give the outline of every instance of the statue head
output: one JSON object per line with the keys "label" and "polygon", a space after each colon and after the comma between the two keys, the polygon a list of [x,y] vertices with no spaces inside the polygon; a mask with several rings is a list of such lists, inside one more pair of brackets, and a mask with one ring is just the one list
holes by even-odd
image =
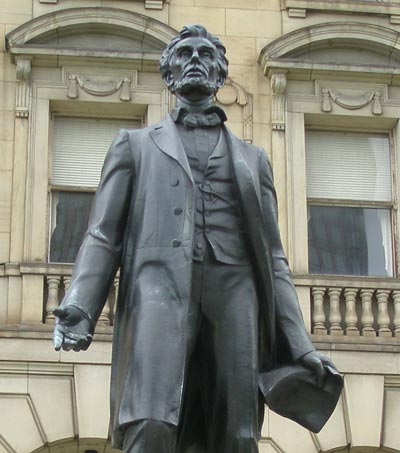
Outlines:
{"label": "statue head", "polygon": [[223,86],[228,74],[228,61],[225,55],[226,49],[220,40],[212,35],[201,25],[189,25],[183,27],[179,35],[172,40],[164,51],[160,60],[160,71],[163,79],[171,92],[185,98],[194,100],[215,95],[219,88]]}

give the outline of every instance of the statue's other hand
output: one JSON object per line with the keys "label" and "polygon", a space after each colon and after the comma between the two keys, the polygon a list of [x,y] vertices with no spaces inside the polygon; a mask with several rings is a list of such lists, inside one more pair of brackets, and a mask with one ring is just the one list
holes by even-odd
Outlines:
{"label": "statue's other hand", "polygon": [[76,351],[85,350],[89,347],[93,337],[93,329],[92,324],[80,309],[72,305],[65,305],[58,308],[53,312],[56,317],[55,326],[53,336],[53,345],[58,352],[61,348],[66,351],[72,350]]}
{"label": "statue's other hand", "polygon": [[322,388],[327,372],[324,366],[329,366],[335,369],[335,367],[328,357],[325,356],[314,350],[306,354],[299,359],[299,362],[305,367],[309,369],[315,373],[317,378],[317,385]]}

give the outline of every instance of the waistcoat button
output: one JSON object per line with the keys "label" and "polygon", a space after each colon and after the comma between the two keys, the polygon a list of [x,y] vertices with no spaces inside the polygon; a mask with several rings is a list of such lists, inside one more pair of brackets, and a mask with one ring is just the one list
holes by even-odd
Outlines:
{"label": "waistcoat button", "polygon": [[176,207],[174,210],[174,214],[177,215],[183,214],[181,213],[183,212],[182,208]]}
{"label": "waistcoat button", "polygon": [[178,186],[179,184],[179,179],[174,179],[171,181],[171,185],[174,186]]}
{"label": "waistcoat button", "polygon": [[172,246],[175,247],[175,248],[180,246],[181,245],[181,241],[177,239],[174,239],[172,242]]}

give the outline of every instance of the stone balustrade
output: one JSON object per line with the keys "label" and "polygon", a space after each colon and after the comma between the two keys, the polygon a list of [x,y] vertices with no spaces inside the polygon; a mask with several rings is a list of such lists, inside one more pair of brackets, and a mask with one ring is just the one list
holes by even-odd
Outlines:
{"label": "stone balustrade", "polygon": [[295,276],[294,279],[296,287],[308,287],[310,291],[311,326],[313,335],[320,335],[356,337],[358,336],[387,338],[400,337],[400,282],[395,279],[356,277],[343,277]]}
{"label": "stone balustrade", "polygon": [[[400,339],[400,280],[391,278],[294,275],[293,279],[296,287],[307,327],[318,341],[323,338],[330,342],[382,342],[392,344]],[[8,300],[0,304],[0,325],[26,325],[50,324],[54,322],[54,309],[58,307],[71,282],[72,265],[65,264],[36,263],[11,263],[0,266],[0,277],[8,280]],[[119,279],[118,274],[99,319],[99,324],[105,327],[113,325],[114,313],[118,291]]]}
{"label": "stone balustrade", "polygon": [[[45,276],[47,289],[47,298],[45,293],[44,310],[45,314],[44,321],[46,323],[54,322],[55,317],[53,312],[59,305],[70,284],[72,267],[69,269],[63,269],[69,273],[61,275],[55,275],[51,274]],[[114,280],[114,284],[110,291],[108,298],[97,323],[105,325],[113,325],[114,314],[118,291],[119,279],[118,275]]]}
{"label": "stone balustrade", "polygon": [[[53,323],[55,318],[53,312],[60,304],[71,282],[72,264],[67,264],[33,262],[31,263],[7,263],[0,266],[0,276],[3,282],[8,280],[8,298],[0,304],[0,326],[13,325],[29,325]],[[104,326],[113,325],[116,297],[118,293],[119,275],[117,274],[107,300],[100,317],[98,323]]]}

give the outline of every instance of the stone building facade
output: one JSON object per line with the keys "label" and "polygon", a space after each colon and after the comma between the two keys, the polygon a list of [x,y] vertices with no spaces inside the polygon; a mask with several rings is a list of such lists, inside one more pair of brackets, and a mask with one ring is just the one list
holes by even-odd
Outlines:
{"label": "stone building facade", "polygon": [[307,327],[316,346],[335,361],[345,379],[345,390],[332,418],[318,436],[268,411],[259,450],[263,453],[366,452],[400,452],[400,284],[398,280],[400,243],[399,187],[400,119],[400,0],[64,0],[0,0],[0,453],[77,453],[112,452],[108,442],[108,403],[113,313],[118,285],[118,276],[101,317],[94,342],[86,353],[54,352],[51,342],[53,312],[69,283],[73,259],[95,187],[108,142],[119,127],[139,127],[159,121],[174,104],[158,75],[158,60],[162,49],[185,23],[202,23],[226,44],[231,76],[217,99],[227,112],[229,126],[236,135],[265,148],[272,160],[278,196],[281,233],[293,273]]}

